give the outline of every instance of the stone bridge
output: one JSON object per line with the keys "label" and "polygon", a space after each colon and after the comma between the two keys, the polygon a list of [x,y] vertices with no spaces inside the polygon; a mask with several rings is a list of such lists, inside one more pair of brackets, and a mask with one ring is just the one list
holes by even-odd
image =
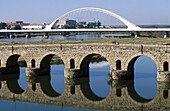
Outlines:
{"label": "stone bridge", "polygon": [[157,87],[157,93],[154,99],[147,99],[140,97],[137,93],[134,88],[134,82],[130,80],[116,80],[112,81],[109,83],[111,88],[109,93],[107,97],[106,98],[102,98],[95,95],[92,91],[89,84],[89,78],[83,78],[65,79],[65,89],[63,93],[61,94],[57,93],[53,88],[50,83],[50,76],[27,77],[27,89],[23,90],[19,85],[17,81],[17,79],[20,77],[16,74],[12,76],[4,76],[6,75],[0,76],[1,83],[0,81],[0,100],[12,101],[17,102],[21,102],[39,104],[52,105],[57,106],[61,106],[87,109],[100,110],[127,110],[132,111],[142,110],[146,111],[151,110],[157,111],[168,110],[170,109],[169,104],[170,104],[169,93],[169,87],[170,83],[162,82],[158,82]]}
{"label": "stone bridge", "polygon": [[169,67],[170,59],[170,46],[166,45],[146,45],[124,44],[104,44],[100,43],[100,44],[93,43],[89,44],[64,44],[42,45],[24,45],[4,46],[0,46],[0,66],[1,64],[0,73],[3,74],[19,73],[19,68],[17,62],[17,61],[20,56],[24,58],[26,62],[27,66],[27,76],[32,75],[36,75],[36,76],[40,75],[49,74],[50,70],[50,62],[51,58],[55,55],[60,56],[63,61],[65,65],[65,77],[67,78],[88,77],[89,75],[89,63],[92,56],[98,54],[106,58],[108,62],[110,65],[110,73],[113,79],[133,79],[134,75],[134,64],[138,57],[142,56],[143,55],[151,58],[155,63],[157,67],[158,74],[157,75],[158,81],[164,81],[169,79],[169,71],[170,65]]}

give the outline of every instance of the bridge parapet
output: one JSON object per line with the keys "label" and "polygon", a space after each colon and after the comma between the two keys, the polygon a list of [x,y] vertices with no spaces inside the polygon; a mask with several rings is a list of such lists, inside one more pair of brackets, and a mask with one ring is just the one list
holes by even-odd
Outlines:
{"label": "bridge parapet", "polygon": [[[42,45],[24,45],[16,46],[18,45],[12,46],[0,46],[0,53],[1,67],[5,67],[4,68],[8,67],[9,63],[13,63],[14,67],[17,63],[17,59],[19,56],[23,57],[26,62],[27,66],[28,69],[29,67],[32,71],[35,70],[42,69],[41,66],[44,61],[44,63],[43,70],[47,70],[48,73],[50,69],[49,63],[50,59],[55,55],[60,56],[63,61],[66,69],[71,69],[71,61],[72,59],[75,65],[74,68],[78,70],[81,69],[81,65],[84,61],[84,63],[88,61],[88,56],[90,57],[91,55],[98,54],[106,58],[106,59],[110,65],[110,72],[117,70],[116,62],[119,60],[121,63],[121,69],[119,70],[126,71],[133,71],[133,66],[135,62],[136,59],[141,56],[146,56],[151,58],[155,63],[157,67],[158,72],[160,71],[169,71],[170,67],[169,62],[170,64],[170,46],[166,45],[145,45],[123,44],[106,44],[91,43],[87,44],[64,44]],[[32,60],[36,61],[35,62],[35,66],[33,69],[32,64]],[[158,77],[159,77],[159,73],[158,73]],[[9,65],[10,66],[12,67],[12,65]],[[87,70],[89,69],[84,69]]]}

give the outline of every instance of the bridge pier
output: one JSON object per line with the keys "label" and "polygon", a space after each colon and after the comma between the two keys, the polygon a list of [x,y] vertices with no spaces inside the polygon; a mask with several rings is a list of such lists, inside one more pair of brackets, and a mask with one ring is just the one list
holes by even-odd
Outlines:
{"label": "bridge pier", "polygon": [[67,68],[65,69],[64,70],[64,77],[67,78],[76,78],[81,77],[81,73],[80,69],[71,69]]}
{"label": "bridge pier", "polygon": [[135,38],[140,37],[140,32],[136,32],[135,37]]}
{"label": "bridge pier", "polygon": [[31,34],[29,33],[27,33],[26,36],[26,38],[31,38]]}
{"label": "bridge pier", "polygon": [[169,32],[165,32],[164,38],[166,38],[170,37],[170,36]]}
{"label": "bridge pier", "polygon": [[12,33],[10,33],[9,38],[15,38],[15,35]]}
{"label": "bridge pier", "polygon": [[127,79],[127,71],[117,70],[115,70],[111,72],[111,78],[114,80],[123,80]]}
{"label": "bridge pier", "polygon": [[37,68],[26,68],[26,76],[29,76],[27,77],[32,76],[39,76],[46,75],[50,75],[50,68],[41,69]]}
{"label": "bridge pier", "polygon": [[113,70],[112,72],[111,70],[111,75],[110,75],[113,80],[129,80],[134,79],[134,71],[130,71],[120,70]]}
{"label": "bridge pier", "polygon": [[159,81],[170,82],[170,72],[168,71],[159,71],[158,74],[157,81]]}
{"label": "bridge pier", "polygon": [[49,38],[49,34],[47,32],[44,34],[44,38],[47,39]]}

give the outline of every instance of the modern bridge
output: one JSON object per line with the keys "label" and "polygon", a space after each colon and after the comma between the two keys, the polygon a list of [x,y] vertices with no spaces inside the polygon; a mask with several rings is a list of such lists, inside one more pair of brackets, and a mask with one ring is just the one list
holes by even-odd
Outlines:
{"label": "modern bridge", "polygon": [[[47,33],[54,32],[126,32],[133,33],[137,34],[134,36],[140,36],[140,32],[162,32],[164,33],[164,37],[169,37],[170,28],[141,28],[138,26],[137,26],[124,18],[120,16],[119,15],[112,12],[104,9],[87,7],[88,8],[82,8],[73,10],[61,16],[55,20],[44,29],[40,30],[0,30],[0,33],[10,33],[12,38],[14,33],[27,33],[26,36],[27,38],[31,37],[30,33],[44,33],[44,37],[47,37],[48,39],[49,34]],[[120,21],[125,25],[128,27],[126,28],[108,28],[110,29],[103,28],[101,29],[102,28],[93,29],[95,28],[87,29],[58,29],[54,29],[54,26],[61,20],[72,14],[79,12],[80,13],[85,11],[96,12],[97,12],[108,15],[114,18],[115,18]]]}

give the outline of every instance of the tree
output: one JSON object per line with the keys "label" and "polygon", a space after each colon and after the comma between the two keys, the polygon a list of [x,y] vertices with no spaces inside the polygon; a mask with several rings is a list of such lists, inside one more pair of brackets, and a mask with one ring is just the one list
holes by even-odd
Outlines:
{"label": "tree", "polygon": [[7,24],[2,22],[0,24],[0,29],[5,29],[7,26]]}
{"label": "tree", "polygon": [[19,25],[15,25],[13,29],[16,30],[21,30],[21,26]]}
{"label": "tree", "polygon": [[101,22],[98,20],[96,24],[98,28],[101,26]]}

